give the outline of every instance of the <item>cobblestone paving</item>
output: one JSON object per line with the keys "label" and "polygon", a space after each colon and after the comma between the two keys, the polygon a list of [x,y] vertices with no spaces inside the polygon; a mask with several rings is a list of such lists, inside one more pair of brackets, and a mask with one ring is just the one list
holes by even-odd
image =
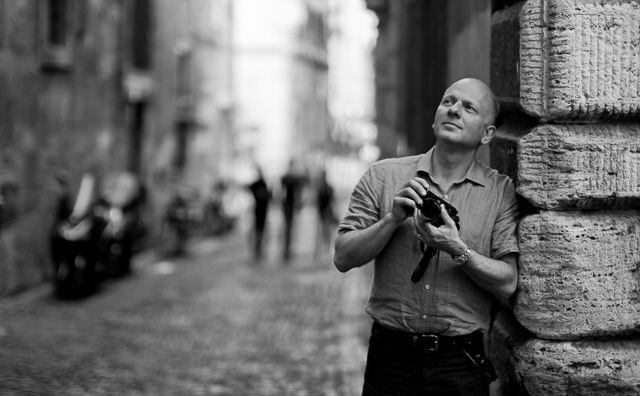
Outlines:
{"label": "cobblestone paving", "polygon": [[135,264],[136,271],[131,277],[106,283],[98,294],[79,301],[62,301],[54,299],[49,285],[0,301],[0,395],[333,395],[346,396],[360,394],[369,322],[362,311],[369,277],[363,270],[340,275],[330,263],[314,263],[309,249],[305,249],[286,266],[273,255],[262,263],[250,263],[242,231],[232,235],[217,239],[202,240],[192,245],[189,258],[163,262],[152,254],[141,255]]}

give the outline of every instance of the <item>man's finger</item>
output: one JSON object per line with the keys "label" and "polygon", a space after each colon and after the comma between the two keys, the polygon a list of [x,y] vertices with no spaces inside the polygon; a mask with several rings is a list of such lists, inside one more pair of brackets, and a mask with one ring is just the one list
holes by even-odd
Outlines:
{"label": "man's finger", "polygon": [[446,209],[445,208],[444,204],[441,204],[441,216],[443,220],[446,225],[455,227],[455,223],[451,217],[449,215]]}
{"label": "man's finger", "polygon": [[426,191],[428,191],[430,187],[428,183],[424,178],[420,177],[416,177],[415,180],[425,189],[425,193],[422,195],[426,195]]}

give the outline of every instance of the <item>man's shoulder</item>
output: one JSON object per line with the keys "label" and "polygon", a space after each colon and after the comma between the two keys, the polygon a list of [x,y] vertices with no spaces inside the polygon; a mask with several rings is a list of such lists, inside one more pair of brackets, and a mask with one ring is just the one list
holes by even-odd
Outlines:
{"label": "man's shoulder", "polygon": [[509,184],[513,185],[513,181],[511,177],[507,175],[501,173],[496,169],[489,166],[479,161],[476,162],[479,164],[479,169],[481,170],[483,178],[488,181],[494,185],[502,185]]}

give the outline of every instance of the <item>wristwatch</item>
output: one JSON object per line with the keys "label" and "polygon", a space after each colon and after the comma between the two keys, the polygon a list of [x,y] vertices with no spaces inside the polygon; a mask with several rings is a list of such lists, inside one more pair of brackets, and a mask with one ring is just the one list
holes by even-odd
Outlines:
{"label": "wristwatch", "polygon": [[465,251],[462,255],[458,255],[456,256],[452,255],[452,259],[457,263],[455,264],[461,265],[467,262],[469,259],[471,255],[471,249],[467,247]]}

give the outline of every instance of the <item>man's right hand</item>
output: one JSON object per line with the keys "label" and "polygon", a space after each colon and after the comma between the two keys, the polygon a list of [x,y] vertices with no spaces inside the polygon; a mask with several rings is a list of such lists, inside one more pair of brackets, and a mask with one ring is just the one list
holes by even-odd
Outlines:
{"label": "man's right hand", "polygon": [[413,215],[415,209],[422,201],[422,197],[426,196],[429,186],[426,180],[420,177],[415,177],[409,181],[395,194],[391,214],[394,220],[401,222]]}
{"label": "man's right hand", "polygon": [[373,260],[384,248],[395,231],[408,217],[413,215],[415,209],[422,200],[421,196],[426,196],[429,186],[426,180],[416,177],[407,182],[394,196],[392,209],[382,219],[366,229],[346,231],[338,234],[335,245],[334,264],[339,271],[346,272],[353,268],[359,267]]}

